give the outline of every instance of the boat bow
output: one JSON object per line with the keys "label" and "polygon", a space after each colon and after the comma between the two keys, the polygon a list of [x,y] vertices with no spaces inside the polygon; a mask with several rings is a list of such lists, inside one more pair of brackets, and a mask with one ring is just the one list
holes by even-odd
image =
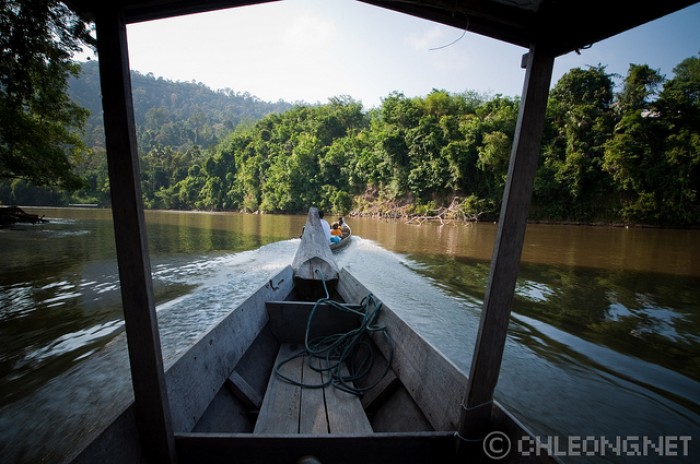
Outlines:
{"label": "boat bow", "polygon": [[317,208],[311,207],[308,212],[307,219],[301,239],[301,242],[292,262],[293,275],[297,284],[306,284],[310,286],[319,286],[324,282],[332,284],[337,282],[339,277],[339,268],[322,228]]}

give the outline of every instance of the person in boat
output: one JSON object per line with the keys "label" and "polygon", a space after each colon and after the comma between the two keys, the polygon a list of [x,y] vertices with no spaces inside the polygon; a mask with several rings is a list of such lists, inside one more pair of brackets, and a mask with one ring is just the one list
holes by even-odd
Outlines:
{"label": "person in boat", "polygon": [[350,235],[350,229],[344,221],[344,217],[339,217],[338,222],[339,228],[341,231],[341,238],[344,238]]}
{"label": "person in boat", "polygon": [[342,232],[340,227],[338,223],[334,223],[331,229],[330,233],[331,235],[330,240],[332,244],[338,243],[341,241],[342,237]]}
{"label": "person in boat", "polygon": [[320,210],[319,209],[318,214],[321,225],[327,240],[330,244],[331,240],[331,230],[330,225],[324,218],[324,212]]}

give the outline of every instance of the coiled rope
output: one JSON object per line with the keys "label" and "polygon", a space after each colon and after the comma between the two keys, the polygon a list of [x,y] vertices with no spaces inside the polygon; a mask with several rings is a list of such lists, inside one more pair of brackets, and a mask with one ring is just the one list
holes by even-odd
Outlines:
{"label": "coiled rope", "polygon": [[[358,309],[354,309],[349,306],[330,299],[324,275],[322,281],[326,296],[316,301],[307,319],[304,343],[304,349],[279,363],[274,371],[279,378],[291,384],[307,388],[324,388],[330,384],[343,391],[360,396],[377,385],[390,370],[394,351],[393,341],[385,326],[377,325],[377,320],[383,304],[370,293],[363,298]],[[342,333],[319,337],[309,340],[309,335],[316,310],[325,304],[334,309],[356,315],[360,320],[360,325],[355,329]],[[379,332],[387,342],[388,352],[387,363],[383,373],[373,384],[363,387],[356,387],[355,383],[369,374],[374,364],[377,349],[369,338],[370,333]],[[281,373],[281,367],[294,359],[306,356],[307,365],[312,369],[323,374],[324,383],[310,384],[296,381]],[[348,373],[344,374],[343,366],[348,366]],[[326,361],[313,363],[313,359]]]}

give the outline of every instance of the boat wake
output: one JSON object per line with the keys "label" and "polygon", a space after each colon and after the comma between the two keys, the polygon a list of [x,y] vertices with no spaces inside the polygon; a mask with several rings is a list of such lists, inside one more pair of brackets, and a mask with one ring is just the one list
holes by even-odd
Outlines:
{"label": "boat wake", "polygon": [[[89,435],[112,421],[133,399],[123,319],[106,324],[101,323],[53,342],[31,353],[34,358],[51,358],[82,350],[73,361],[73,367],[54,378],[36,391],[0,409],[0,445],[2,462],[64,462]],[[193,343],[275,273],[290,263],[299,239],[270,243],[258,249],[195,259],[184,257],[152,265],[155,297],[162,301],[156,308],[166,369]],[[94,292],[97,298],[118,294],[118,287],[109,283],[109,291]],[[85,345],[93,343],[96,336],[103,340],[102,347],[85,352]],[[114,276],[106,278],[111,282]]]}

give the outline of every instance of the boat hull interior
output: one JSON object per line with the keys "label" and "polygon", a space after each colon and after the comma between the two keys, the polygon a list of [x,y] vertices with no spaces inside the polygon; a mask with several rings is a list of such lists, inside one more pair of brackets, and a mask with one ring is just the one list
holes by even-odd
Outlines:
{"label": "boat hull interior", "polygon": [[[301,387],[280,379],[275,372],[279,364],[305,348],[305,340],[356,330],[360,322],[356,314],[340,311],[326,302],[308,301],[296,292],[292,269],[288,266],[272,278],[221,322],[212,328],[166,372],[166,378],[179,462],[237,462],[296,463],[312,457],[319,462],[341,463],[346,462],[451,462],[455,457],[456,437],[462,399],[467,383],[467,377],[413,330],[389,308],[382,306],[375,324],[386,329],[390,338],[380,331],[371,332],[360,349],[348,358],[343,372],[368,371],[352,383],[362,394],[354,395],[329,385],[324,388]],[[139,462],[142,456],[131,406],[109,428],[75,459],[75,463],[88,462],[106,452],[117,462]],[[371,293],[344,268],[330,298],[356,310]],[[299,383],[318,385],[324,382],[324,374],[310,368],[300,358],[280,367],[280,374],[296,375]],[[515,440],[527,432],[495,402],[493,407],[493,428],[511,434]],[[370,368],[366,360],[370,349],[373,357]]]}

